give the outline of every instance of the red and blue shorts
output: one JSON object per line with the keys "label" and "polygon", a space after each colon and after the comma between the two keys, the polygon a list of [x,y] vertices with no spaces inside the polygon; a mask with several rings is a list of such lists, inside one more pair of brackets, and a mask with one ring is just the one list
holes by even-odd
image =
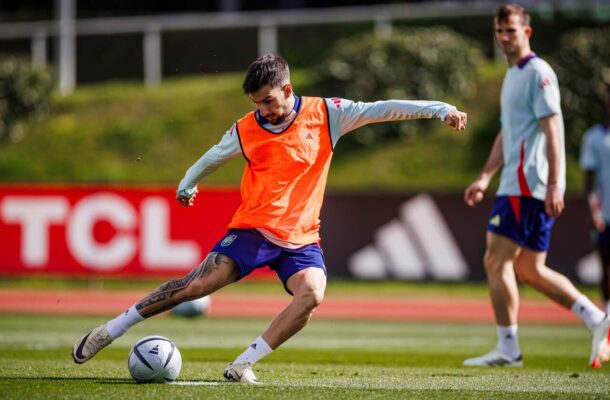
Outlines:
{"label": "red and blue shorts", "polygon": [[488,223],[487,230],[509,238],[515,242],[520,246],[536,251],[546,252],[549,246],[551,233],[551,229],[554,223],[555,218],[548,216],[545,211],[545,206],[543,201],[531,197],[513,196],[497,196],[492,209]]}
{"label": "red and blue shorts", "polygon": [[230,229],[224,237],[213,247],[212,251],[228,256],[237,263],[240,271],[240,279],[250,274],[253,270],[267,266],[274,270],[283,283],[287,293],[293,294],[286,288],[286,283],[289,278],[300,270],[313,267],[322,269],[326,276],[327,272],[324,263],[324,256],[322,250],[317,243],[309,244],[297,249],[289,249],[278,246],[269,241],[255,229]]}

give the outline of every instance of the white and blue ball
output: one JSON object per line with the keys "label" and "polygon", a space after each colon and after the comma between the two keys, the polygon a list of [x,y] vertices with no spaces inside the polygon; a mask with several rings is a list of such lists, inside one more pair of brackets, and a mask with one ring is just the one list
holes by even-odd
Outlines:
{"label": "white and blue ball", "polygon": [[172,316],[173,315],[192,318],[194,317],[198,317],[207,315],[210,309],[211,305],[211,300],[209,296],[205,296],[196,300],[186,301],[175,306],[171,311]]}
{"label": "white and blue ball", "polygon": [[166,338],[161,336],[149,336],[141,339],[135,344],[130,353],[128,361],[128,367],[132,377],[138,383],[170,383],[177,379],[180,372],[182,364],[181,354],[175,344]]}

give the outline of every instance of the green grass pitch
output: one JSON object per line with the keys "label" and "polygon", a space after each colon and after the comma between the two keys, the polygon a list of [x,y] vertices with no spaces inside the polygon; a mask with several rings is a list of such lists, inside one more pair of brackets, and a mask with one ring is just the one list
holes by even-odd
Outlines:
{"label": "green grass pitch", "polygon": [[[269,321],[248,319],[184,319],[173,317],[158,317],[141,323],[85,365],[75,365],[70,356],[72,342],[105,319],[85,317],[2,315],[0,327],[0,398],[5,399],[269,399],[485,399],[504,398],[529,399],[610,399],[610,368],[591,370],[587,367],[590,339],[586,328],[576,325],[521,325],[520,334],[526,366],[519,369],[464,368],[460,365],[464,358],[489,350],[495,343],[495,331],[493,325],[315,320],[294,338],[255,366],[255,372],[265,385],[254,387],[222,382],[222,372],[225,366],[265,329]],[[165,335],[177,344],[183,356],[183,367],[177,384],[167,385],[133,383],[127,369],[128,351],[138,338],[153,334]]]}

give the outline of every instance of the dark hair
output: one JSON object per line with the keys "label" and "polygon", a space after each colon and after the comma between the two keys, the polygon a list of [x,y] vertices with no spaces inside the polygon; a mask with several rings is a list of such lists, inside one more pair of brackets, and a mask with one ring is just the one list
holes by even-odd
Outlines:
{"label": "dark hair", "polygon": [[511,15],[516,15],[521,17],[521,21],[524,26],[530,26],[530,16],[526,9],[519,4],[513,3],[503,5],[498,8],[495,15],[495,23],[503,22],[507,21]]}
{"label": "dark hair", "polygon": [[279,55],[267,54],[258,58],[249,66],[242,86],[244,93],[248,94],[256,92],[263,86],[268,85],[275,87],[279,86],[290,81],[290,75],[288,63]]}

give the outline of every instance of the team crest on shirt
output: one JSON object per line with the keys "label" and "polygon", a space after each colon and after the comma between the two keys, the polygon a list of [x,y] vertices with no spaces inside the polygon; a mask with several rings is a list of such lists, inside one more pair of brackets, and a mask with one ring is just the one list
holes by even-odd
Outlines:
{"label": "team crest on shirt", "polygon": [[226,247],[231,245],[235,240],[237,237],[238,236],[234,234],[230,234],[225,237],[220,244],[222,247]]}

